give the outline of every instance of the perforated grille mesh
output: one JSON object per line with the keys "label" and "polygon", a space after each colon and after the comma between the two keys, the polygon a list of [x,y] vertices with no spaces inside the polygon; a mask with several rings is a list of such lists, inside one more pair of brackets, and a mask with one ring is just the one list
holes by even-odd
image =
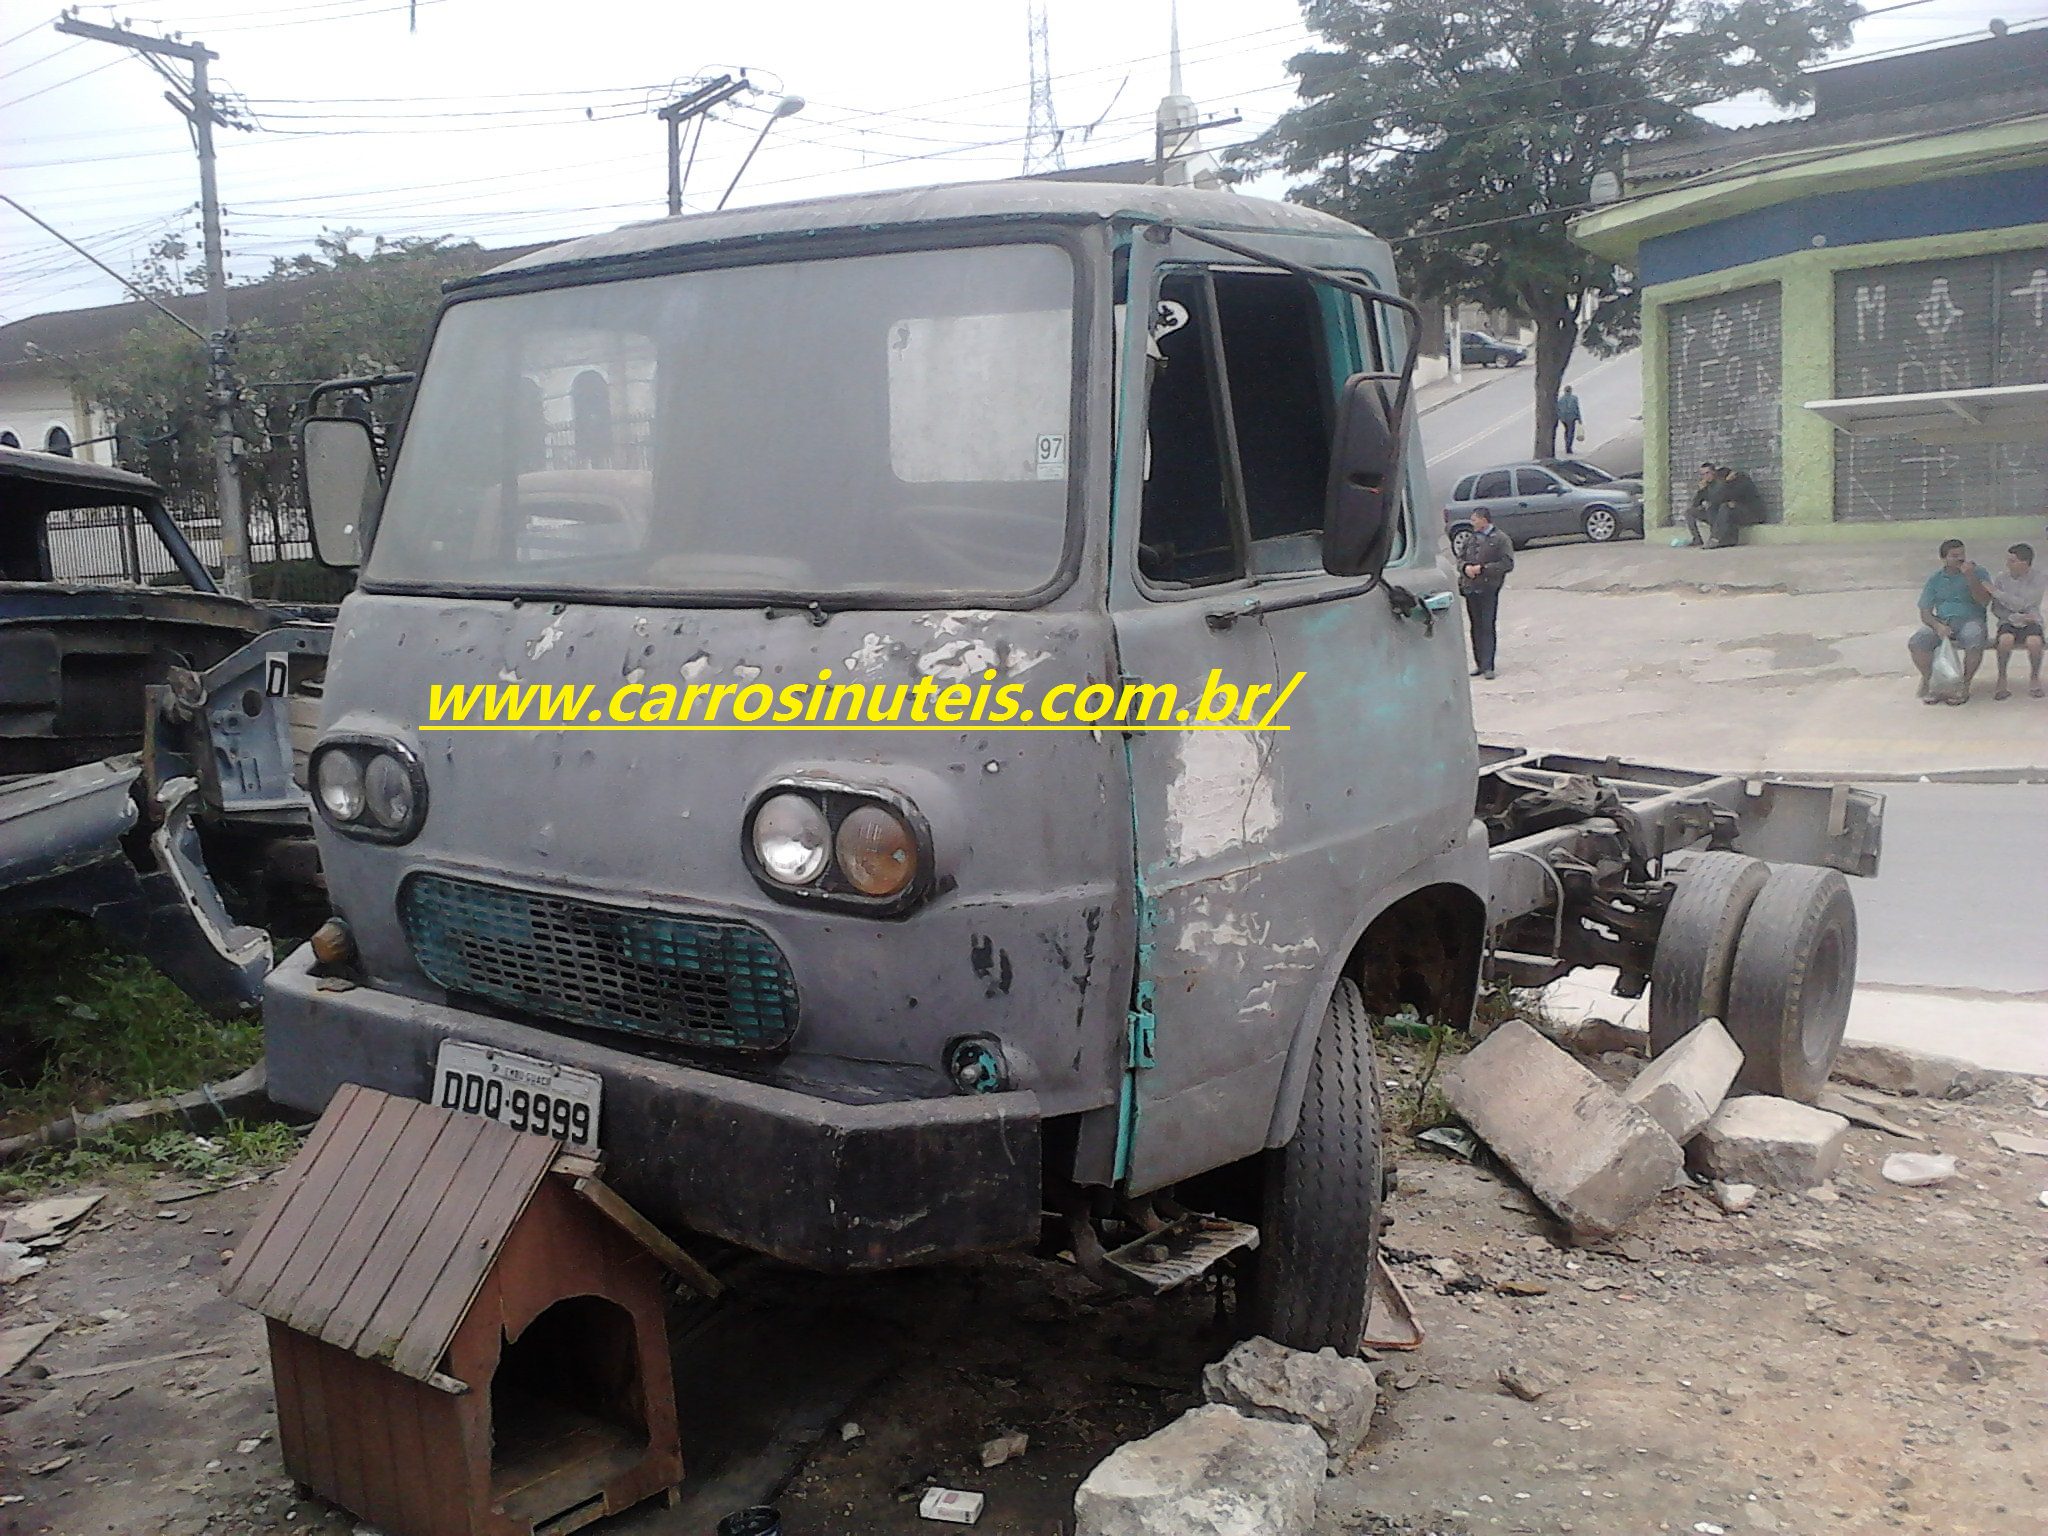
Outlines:
{"label": "perforated grille mesh", "polygon": [[772,1050],[788,1043],[797,1019],[796,989],[786,961],[772,940],[746,923],[672,916],[505,888],[433,874],[415,874],[402,886],[398,910],[417,962],[429,979],[446,989],[558,1021],[634,1032],[680,1043],[751,1050]]}

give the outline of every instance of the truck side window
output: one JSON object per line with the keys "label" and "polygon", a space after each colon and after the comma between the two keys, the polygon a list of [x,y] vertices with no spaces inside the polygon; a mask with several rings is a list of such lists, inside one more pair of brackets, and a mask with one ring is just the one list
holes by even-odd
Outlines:
{"label": "truck side window", "polygon": [[1164,585],[1201,586],[1242,578],[1245,567],[1238,547],[1225,468],[1224,424],[1215,389],[1217,367],[1207,281],[1198,275],[1168,274],[1162,282],[1159,312],[1153,319],[1153,359],[1147,421],[1148,450],[1140,527],[1139,569],[1147,580]]}
{"label": "truck side window", "polygon": [[1216,270],[1200,273],[1169,273],[1162,279],[1148,417],[1148,449],[1138,568],[1148,582],[1194,588],[1259,575],[1318,571],[1336,379],[1351,370],[1332,361],[1325,307],[1312,284],[1288,273]]}
{"label": "truck side window", "polygon": [[[128,585],[184,588],[189,586],[171,554],[139,508],[128,504],[96,507],[60,508],[47,513],[42,530],[49,572],[18,576],[12,570],[25,551],[9,551],[9,579],[47,580],[76,585]],[[197,529],[192,530],[201,558],[218,564],[218,525],[210,538]],[[33,529],[33,519],[23,525]]]}

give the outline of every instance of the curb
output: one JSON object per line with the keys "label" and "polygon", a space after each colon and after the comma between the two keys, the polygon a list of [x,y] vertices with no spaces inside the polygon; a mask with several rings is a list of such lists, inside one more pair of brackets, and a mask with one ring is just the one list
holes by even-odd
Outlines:
{"label": "curb", "polygon": [[1496,382],[1498,375],[1480,380],[1422,406],[1417,413],[1418,417],[1425,416],[1438,409],[1479,391],[1489,383]]}

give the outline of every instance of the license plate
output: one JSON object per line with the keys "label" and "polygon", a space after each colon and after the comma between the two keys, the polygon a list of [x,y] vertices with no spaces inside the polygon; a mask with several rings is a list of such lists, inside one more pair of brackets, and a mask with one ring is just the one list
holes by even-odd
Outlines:
{"label": "license plate", "polygon": [[455,1040],[443,1040],[437,1053],[433,1100],[440,1107],[487,1118],[512,1129],[558,1139],[577,1149],[597,1149],[602,1081],[596,1074],[522,1054]]}

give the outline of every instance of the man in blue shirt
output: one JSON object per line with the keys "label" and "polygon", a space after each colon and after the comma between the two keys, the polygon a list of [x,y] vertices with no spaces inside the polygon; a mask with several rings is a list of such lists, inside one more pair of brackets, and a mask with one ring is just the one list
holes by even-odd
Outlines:
{"label": "man in blue shirt", "polygon": [[[1919,693],[1923,703],[1961,705],[1968,701],[1971,683],[1980,665],[1987,642],[1986,607],[1991,595],[1982,569],[1968,559],[1961,539],[1948,539],[1939,546],[1942,566],[1925,581],[1918,603],[1922,625],[1909,639],[1909,652],[1921,677]],[[1934,656],[1943,640],[1953,640],[1964,654],[1963,691],[1943,699],[1931,691],[1931,670]]]}

